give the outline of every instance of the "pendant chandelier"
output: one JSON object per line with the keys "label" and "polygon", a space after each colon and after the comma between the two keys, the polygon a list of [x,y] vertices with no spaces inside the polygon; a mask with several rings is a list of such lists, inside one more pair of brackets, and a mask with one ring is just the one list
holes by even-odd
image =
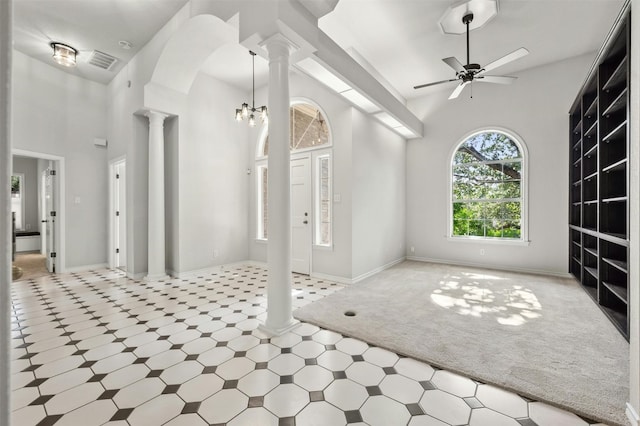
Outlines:
{"label": "pendant chandelier", "polygon": [[235,119],[239,122],[248,117],[248,123],[250,127],[254,127],[256,124],[256,113],[260,114],[261,121],[266,124],[268,121],[268,116],[267,107],[263,106],[256,108],[255,105],[255,59],[256,53],[249,51],[249,52],[252,57],[252,102],[251,107],[246,103],[242,103],[241,108],[235,110]]}

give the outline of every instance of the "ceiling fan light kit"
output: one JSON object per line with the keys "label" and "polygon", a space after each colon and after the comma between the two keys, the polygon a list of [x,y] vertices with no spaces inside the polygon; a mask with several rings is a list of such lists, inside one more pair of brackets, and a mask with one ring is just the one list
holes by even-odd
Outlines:
{"label": "ceiling fan light kit", "polygon": [[[440,21],[440,25],[445,33],[454,34],[462,34],[462,32],[455,32],[453,28],[449,33],[443,24],[444,21],[448,22],[451,16],[458,16],[459,12],[464,12],[460,20],[466,31],[466,65],[463,65],[459,60],[454,57],[450,57],[442,59],[445,63],[455,70],[456,74],[456,78],[445,80],[414,86],[414,90],[422,88],[446,83],[455,82],[459,83],[448,99],[453,99],[458,97],[466,86],[474,81],[502,84],[511,84],[518,77],[508,76],[501,76],[485,75],[484,73],[499,67],[527,55],[530,52],[525,48],[520,48],[484,66],[484,67],[479,64],[470,62],[470,40],[469,35],[470,29],[478,28],[487,22],[497,14],[497,1],[485,0],[468,0],[451,7]],[[495,3],[495,10],[483,8],[482,24],[476,25],[472,28],[472,23],[475,19],[475,13],[470,10],[471,6],[477,7],[479,5]]]}

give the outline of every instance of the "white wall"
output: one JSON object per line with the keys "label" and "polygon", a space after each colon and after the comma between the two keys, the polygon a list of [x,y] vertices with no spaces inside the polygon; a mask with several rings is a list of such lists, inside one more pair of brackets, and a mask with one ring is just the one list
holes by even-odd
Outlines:
{"label": "white wall", "polygon": [[[407,254],[417,258],[474,264],[491,267],[560,273],[566,273],[568,266],[568,144],[568,111],[587,73],[595,55],[591,54],[543,66],[520,73],[516,82],[509,86],[474,83],[472,100],[468,87],[458,99],[448,101],[449,90],[440,91],[429,96],[411,101],[410,106],[425,123],[425,138],[408,141],[407,151]],[[447,239],[448,229],[447,221],[449,197],[448,190],[451,155],[454,148],[467,133],[490,126],[496,126],[511,130],[522,138],[529,151],[529,246],[518,246],[452,241]],[[415,253],[409,251],[413,245]],[[485,254],[479,255],[482,248]]]}
{"label": "white wall", "polygon": [[352,119],[352,141],[353,145],[352,160],[353,227],[352,231],[353,241],[353,266],[352,277],[357,278],[390,263],[404,258],[405,254],[406,158],[406,140],[374,119],[353,108]]}
{"label": "white wall", "polygon": [[24,173],[23,192],[24,190],[24,218],[23,229],[30,231],[38,231],[39,220],[38,211],[38,160],[33,158],[19,157],[14,157],[13,162],[13,174]]}
{"label": "white wall", "polygon": [[[246,173],[249,147],[248,141],[248,126],[244,123],[236,123],[232,114],[247,93],[201,73],[194,82],[187,99],[186,115],[180,118],[180,124],[185,130],[184,139],[179,142],[179,233],[180,264],[178,272],[201,269],[210,266],[246,260],[248,256],[248,239],[249,233],[247,223],[249,181],[253,178]],[[217,255],[214,259],[214,250]]]}
{"label": "white wall", "polygon": [[[65,157],[66,191],[65,219],[66,227],[66,268],[107,263],[107,150],[93,145],[93,138],[106,136],[107,92],[106,86],[77,77],[61,71],[52,66],[28,57],[17,51],[13,51],[13,148]],[[77,197],[81,203],[74,203]]]}

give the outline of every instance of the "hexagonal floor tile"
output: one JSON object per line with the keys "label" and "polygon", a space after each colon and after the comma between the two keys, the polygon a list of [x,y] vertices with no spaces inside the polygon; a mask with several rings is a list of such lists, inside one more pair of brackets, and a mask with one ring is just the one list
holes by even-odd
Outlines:
{"label": "hexagonal floor tile", "polygon": [[308,391],[321,390],[334,380],[333,374],[324,368],[316,365],[309,365],[311,366],[306,366],[294,374],[294,382]]}
{"label": "hexagonal floor tile", "polygon": [[263,426],[278,426],[279,422],[279,419],[267,410],[261,407],[257,407],[253,408],[248,408],[230,421],[226,426],[254,426],[258,425]]}
{"label": "hexagonal floor tile", "polygon": [[259,344],[260,340],[252,335],[243,335],[228,342],[228,347],[235,351],[247,351],[253,348]]}
{"label": "hexagonal floor tile", "polygon": [[471,415],[469,426],[522,426],[515,419],[511,418],[487,408],[481,408],[477,409],[473,409]]}
{"label": "hexagonal floor tile", "polygon": [[318,364],[332,371],[343,371],[347,369],[353,362],[352,357],[342,352],[335,350],[331,351],[328,351],[320,355],[317,359]]}
{"label": "hexagonal floor tile", "polygon": [[216,347],[203,353],[198,356],[198,361],[205,366],[218,366],[230,359],[232,359],[234,355],[234,351],[226,347]]}
{"label": "hexagonal floor tile", "polygon": [[217,393],[203,401],[199,408],[198,413],[210,424],[215,424],[226,423],[247,408],[248,397],[236,389],[226,389]]}
{"label": "hexagonal floor tile", "polygon": [[360,410],[364,422],[368,423],[372,426],[380,425],[382,426],[394,424],[406,424],[409,420],[411,416],[405,405],[391,399],[385,396],[373,396],[366,401]]}
{"label": "hexagonal floor tile", "polygon": [[421,399],[424,391],[423,387],[417,382],[398,374],[388,375],[382,380],[379,386],[383,393],[385,395],[405,404],[416,403]]}
{"label": "hexagonal floor tile", "polygon": [[246,356],[256,362],[267,362],[274,358],[281,353],[281,348],[270,344],[261,344],[249,350],[248,349]]}
{"label": "hexagonal floor tile", "polygon": [[357,382],[365,386],[369,386],[378,385],[384,377],[385,374],[382,368],[366,362],[356,362],[346,369],[346,373],[348,378]]}
{"label": "hexagonal floor tile", "polygon": [[74,426],[81,425],[86,426],[101,425],[109,421],[118,409],[112,400],[98,400],[92,402],[69,413],[63,417],[58,422],[54,423],[59,426]]}
{"label": "hexagonal floor tile", "polygon": [[103,387],[98,382],[92,382],[83,384],[56,395],[48,401],[45,405],[48,415],[64,414],[69,412],[88,403],[97,399],[104,391]]}
{"label": "hexagonal floor tile", "polygon": [[118,408],[134,408],[160,395],[165,387],[165,383],[156,377],[140,380],[124,388],[119,390],[117,394],[113,397],[114,402],[117,404]]}
{"label": "hexagonal floor tile", "polygon": [[224,381],[215,374],[203,374],[205,375],[200,375],[182,384],[177,393],[185,402],[200,402],[204,400],[222,389]]}
{"label": "hexagonal floor tile", "polygon": [[247,358],[240,357],[238,358],[233,358],[225,362],[219,366],[216,370],[216,374],[222,378],[226,380],[235,380],[239,379],[255,369],[255,363]]}
{"label": "hexagonal floor tile", "polygon": [[400,358],[394,366],[394,367],[398,373],[418,381],[424,381],[429,380],[433,377],[435,370],[429,365],[425,363],[409,358]]}
{"label": "hexagonal floor tile", "polygon": [[321,330],[316,333],[312,335],[312,340],[322,344],[329,345],[334,345],[344,337],[338,333],[328,330]]}
{"label": "hexagonal floor tile", "polygon": [[420,401],[420,405],[425,413],[440,420],[453,425],[458,425],[467,424],[470,415],[471,409],[464,401],[463,399],[439,390],[426,390]]}
{"label": "hexagonal floor tile", "polygon": [[324,396],[325,400],[345,411],[358,410],[369,396],[364,386],[361,385],[350,380],[336,380],[327,387],[324,391]]}
{"label": "hexagonal floor tile", "polygon": [[310,341],[303,341],[292,348],[292,352],[297,355],[303,358],[316,358],[325,351],[325,347],[321,344],[316,342]]}
{"label": "hexagonal floor tile", "polygon": [[199,375],[203,370],[203,366],[199,363],[195,361],[184,361],[169,368],[163,371],[160,377],[166,384],[181,384]]}
{"label": "hexagonal floor tile", "polygon": [[305,366],[304,360],[296,355],[294,354],[288,353],[286,354],[282,354],[274,358],[268,362],[268,368],[272,371],[282,376],[289,375],[293,374]]}
{"label": "hexagonal floor tile", "polygon": [[302,336],[289,332],[282,335],[271,338],[271,343],[276,346],[282,348],[289,348],[294,346],[302,341]]}
{"label": "hexagonal floor tile", "polygon": [[267,369],[263,369],[261,370],[256,370],[251,372],[239,380],[238,389],[251,397],[256,396],[263,396],[280,384],[280,376]]}
{"label": "hexagonal floor tile", "polygon": [[445,370],[437,370],[431,380],[437,387],[437,388],[461,397],[470,397],[475,395],[476,388],[477,384],[470,379]]}
{"label": "hexagonal floor tile", "polygon": [[475,397],[487,407],[511,417],[517,418],[528,417],[528,411],[527,402],[519,396],[515,394],[490,385],[483,384],[478,386]]}
{"label": "hexagonal floor tile", "polygon": [[539,425],[548,425],[579,426],[585,426],[588,424],[577,416],[577,415],[541,402],[531,402],[529,405],[529,417]]}
{"label": "hexagonal floor tile", "polygon": [[296,417],[295,422],[296,426],[339,425],[344,424],[345,420],[344,412],[340,410],[328,403],[323,401],[309,403]]}
{"label": "hexagonal floor tile", "polygon": [[365,351],[362,355],[366,361],[371,363],[380,367],[390,367],[394,366],[399,359],[398,355],[394,353],[384,349],[376,347],[372,347]]}
{"label": "hexagonal floor tile", "polygon": [[276,415],[281,418],[294,416],[299,412],[310,402],[309,393],[298,386],[294,384],[285,384],[277,387],[266,395],[264,399],[264,407]]}
{"label": "hexagonal floor tile", "polygon": [[335,344],[336,348],[341,351],[347,354],[352,355],[361,355],[370,348],[365,342],[351,338],[344,338]]}
{"label": "hexagonal floor tile", "polygon": [[184,406],[184,402],[175,394],[161,395],[135,408],[132,413],[128,416],[127,420],[131,426],[138,426],[159,425],[167,422],[180,414]]}

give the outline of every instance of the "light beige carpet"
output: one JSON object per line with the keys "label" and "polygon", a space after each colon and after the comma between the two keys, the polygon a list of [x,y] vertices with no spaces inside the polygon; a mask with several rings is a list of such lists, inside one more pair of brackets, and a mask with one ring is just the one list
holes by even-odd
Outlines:
{"label": "light beige carpet", "polygon": [[[627,342],[574,280],[444,265],[407,261],[295,311],[296,318],[339,332],[487,383],[494,384],[531,398],[547,402],[595,420],[618,425],[626,424],[625,403],[628,399],[629,349]],[[352,317],[344,316],[347,310],[357,314]]]}
{"label": "light beige carpet", "polygon": [[38,252],[28,252],[24,253],[17,253],[13,265],[20,267],[23,272],[22,276],[13,281],[23,281],[49,275],[46,266],[46,257]]}

